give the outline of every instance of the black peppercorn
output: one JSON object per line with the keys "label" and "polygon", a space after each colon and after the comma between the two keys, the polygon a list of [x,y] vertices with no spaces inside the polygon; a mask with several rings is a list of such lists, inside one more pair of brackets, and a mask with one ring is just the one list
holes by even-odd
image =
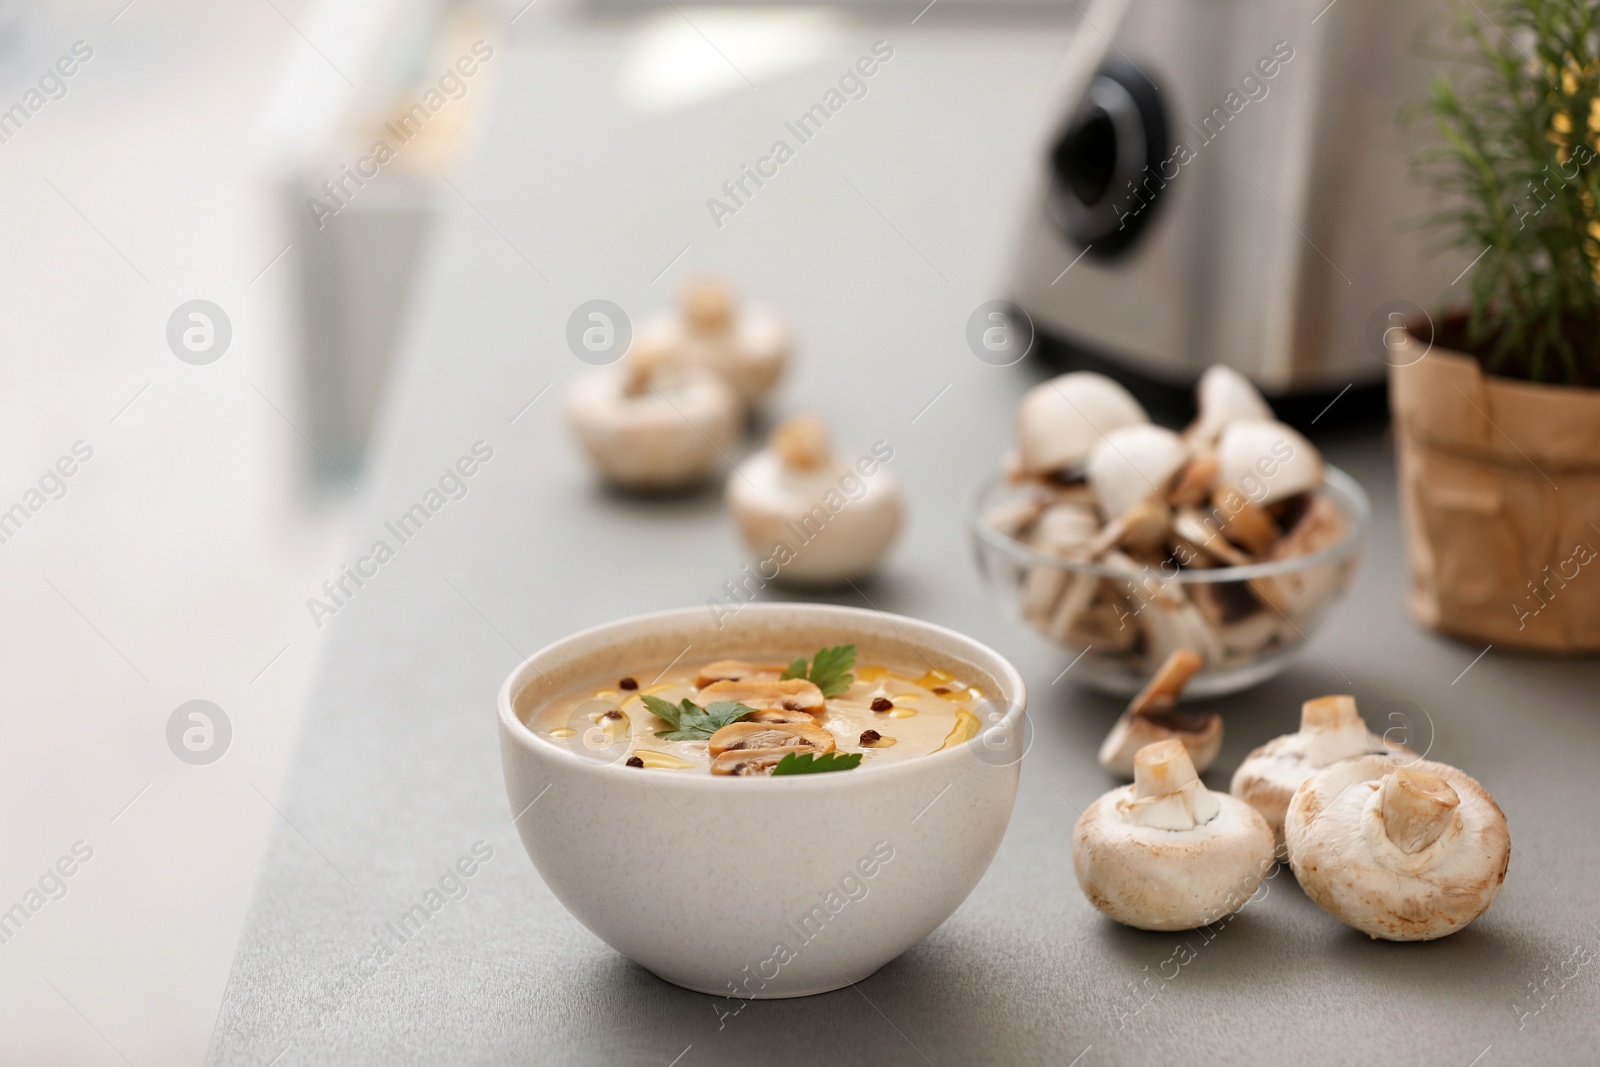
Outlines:
{"label": "black peppercorn", "polygon": [[893,709],[894,705],[891,701],[883,697],[876,697],[871,703],[871,710],[875,712],[887,712]]}
{"label": "black peppercorn", "polygon": [[641,758],[637,756],[630,756],[626,761],[626,767],[644,768],[644,764]]}
{"label": "black peppercorn", "polygon": [[879,732],[875,730],[869,729],[862,732],[860,736],[860,745],[867,746],[877,743],[881,740],[881,736]]}
{"label": "black peppercorn", "polygon": [[623,677],[619,683],[619,688],[623,690],[630,691],[638,689],[638,683],[633,677]]}

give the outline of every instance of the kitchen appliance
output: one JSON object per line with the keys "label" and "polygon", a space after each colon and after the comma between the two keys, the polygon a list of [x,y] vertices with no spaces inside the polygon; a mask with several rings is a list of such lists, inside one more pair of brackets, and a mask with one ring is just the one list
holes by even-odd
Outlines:
{"label": "kitchen appliance", "polygon": [[1416,141],[1397,120],[1405,103],[1422,96],[1434,65],[1420,56],[1429,6],[1419,0],[1097,0],[1087,10],[1063,64],[1057,122],[1045,132],[1034,193],[1026,205],[1008,295],[1032,320],[1046,361],[1113,366],[1121,377],[1187,387],[1212,362],[1228,363],[1279,397],[1381,384],[1386,370],[1378,338],[1402,301],[1414,312],[1453,302],[1451,284],[1467,265],[1465,256],[1428,256],[1427,237],[1408,225],[1426,210],[1428,194],[1407,172]]}

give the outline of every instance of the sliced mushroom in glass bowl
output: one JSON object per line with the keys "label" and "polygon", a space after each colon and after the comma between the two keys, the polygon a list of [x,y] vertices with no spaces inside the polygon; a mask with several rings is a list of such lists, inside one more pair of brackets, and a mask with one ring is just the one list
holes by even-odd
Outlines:
{"label": "sliced mushroom in glass bowl", "polygon": [[1101,691],[1125,697],[1139,691],[1176,647],[1195,648],[1206,661],[1182,692],[1186,699],[1222,695],[1251,687],[1284,670],[1345,592],[1359,562],[1369,518],[1367,495],[1349,475],[1325,464],[1318,487],[1259,508],[1264,548],[1253,552],[1237,546],[1218,505],[1176,509],[1148,497],[1117,519],[1103,522],[1083,483],[1054,486],[996,475],[977,493],[968,518],[978,565],[995,597],[1031,631],[1061,647],[1069,655],[1074,679]]}
{"label": "sliced mushroom in glass bowl", "polygon": [[1181,433],[1155,425],[1124,387],[1094,372],[1072,372],[1038,383],[1019,407],[1016,444],[1001,474],[979,490],[969,518],[979,565],[997,595],[1032,629],[1072,653],[1075,677],[1100,690],[1124,696],[1138,692],[1177,649],[1199,654],[1204,667],[1181,690],[1187,698],[1214,696],[1247,688],[1282,670],[1346,588],[1357,564],[1369,519],[1368,500],[1354,480],[1326,463],[1305,436],[1274,418],[1270,406],[1245,377],[1223,365],[1214,365],[1197,382],[1197,419]]}

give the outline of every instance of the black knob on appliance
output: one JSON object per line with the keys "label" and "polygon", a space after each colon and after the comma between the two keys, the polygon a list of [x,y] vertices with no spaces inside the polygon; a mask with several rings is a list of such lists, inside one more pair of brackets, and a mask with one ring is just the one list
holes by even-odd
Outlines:
{"label": "black knob on appliance", "polygon": [[1047,200],[1049,213],[1068,239],[1094,258],[1111,259],[1126,252],[1150,223],[1169,181],[1160,174],[1168,153],[1165,111],[1156,86],[1143,70],[1123,57],[1107,59],[1093,78],[1078,109],[1055,144],[1050,157],[1053,179]]}

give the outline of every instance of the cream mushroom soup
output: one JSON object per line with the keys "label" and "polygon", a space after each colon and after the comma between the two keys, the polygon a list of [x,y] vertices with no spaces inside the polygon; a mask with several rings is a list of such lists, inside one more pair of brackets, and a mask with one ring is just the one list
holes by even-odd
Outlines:
{"label": "cream mushroom soup", "polygon": [[975,709],[986,695],[962,679],[945,671],[884,664],[855,665],[855,646],[843,645],[800,656],[762,655],[692,665],[624,663],[617,674],[570,691],[529,715],[529,729],[585,757],[640,768],[704,774],[746,776],[849,770],[911,759],[965,743],[977,734],[982,723]]}

